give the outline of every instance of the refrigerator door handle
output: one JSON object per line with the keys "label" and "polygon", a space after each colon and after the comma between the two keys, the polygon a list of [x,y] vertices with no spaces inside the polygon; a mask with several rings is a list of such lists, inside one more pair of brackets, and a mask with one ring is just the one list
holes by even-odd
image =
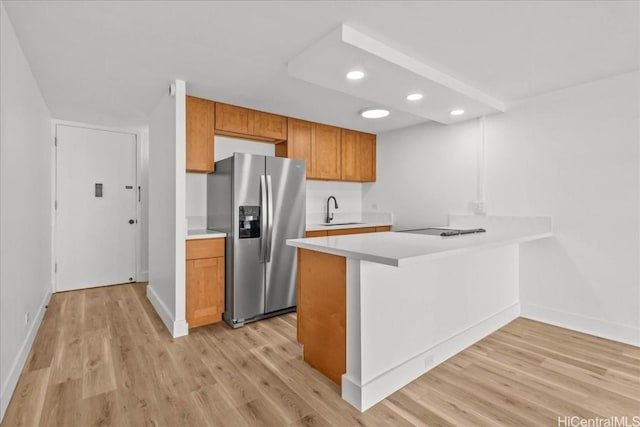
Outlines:
{"label": "refrigerator door handle", "polygon": [[261,226],[260,235],[260,251],[259,262],[264,263],[266,260],[268,235],[267,235],[269,227],[267,217],[269,209],[268,208],[268,201],[269,199],[267,190],[266,179],[265,175],[260,175],[260,184],[261,188],[260,195],[260,228]]}
{"label": "refrigerator door handle", "polygon": [[266,179],[267,185],[267,202],[268,206],[267,213],[267,235],[266,262],[271,262],[272,243],[273,237],[273,198],[272,183],[271,176],[267,175]]}

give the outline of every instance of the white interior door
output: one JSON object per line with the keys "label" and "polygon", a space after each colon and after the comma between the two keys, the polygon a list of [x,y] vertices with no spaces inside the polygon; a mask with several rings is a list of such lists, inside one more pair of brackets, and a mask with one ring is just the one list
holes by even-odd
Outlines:
{"label": "white interior door", "polygon": [[56,127],[57,142],[56,155],[56,202],[56,291],[63,291],[136,281],[136,274],[137,185],[136,178],[136,136],[131,134],[62,125]]}

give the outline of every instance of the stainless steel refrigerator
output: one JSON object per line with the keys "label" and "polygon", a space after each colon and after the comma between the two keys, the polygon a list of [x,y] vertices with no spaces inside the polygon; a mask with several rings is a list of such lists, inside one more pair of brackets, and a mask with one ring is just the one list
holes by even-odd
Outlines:
{"label": "stainless steel refrigerator", "polygon": [[296,303],[297,255],[295,248],[286,245],[287,239],[304,237],[305,227],[306,183],[306,169],[304,161],[257,155],[235,153],[232,157],[216,162],[215,171],[207,176],[207,228],[227,232],[225,258],[225,312],[223,318],[230,326],[237,328],[245,323],[295,310]]}

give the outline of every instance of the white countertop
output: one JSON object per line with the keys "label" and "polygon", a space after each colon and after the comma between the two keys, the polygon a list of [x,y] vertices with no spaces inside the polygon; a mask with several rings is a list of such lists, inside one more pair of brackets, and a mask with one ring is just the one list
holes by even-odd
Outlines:
{"label": "white countertop", "polygon": [[287,240],[287,245],[350,258],[394,266],[400,266],[407,263],[454,255],[477,249],[488,248],[502,245],[526,242],[552,236],[552,232],[532,233],[520,233],[511,231],[493,232],[489,230],[485,233],[470,234],[446,237],[394,232],[386,232]]}
{"label": "white countertop", "polygon": [[192,229],[187,231],[186,241],[187,240],[201,239],[222,238],[226,237],[226,233],[220,232],[214,230],[202,229]]}
{"label": "white countertop", "polygon": [[334,225],[329,226],[320,224],[307,224],[306,231],[324,231],[342,229],[360,228],[373,227],[377,227],[390,226],[393,224],[382,222],[357,222],[357,223]]}

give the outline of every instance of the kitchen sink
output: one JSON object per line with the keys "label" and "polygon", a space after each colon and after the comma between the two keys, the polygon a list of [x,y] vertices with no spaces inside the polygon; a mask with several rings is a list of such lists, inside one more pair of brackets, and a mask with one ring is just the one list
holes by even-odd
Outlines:
{"label": "kitchen sink", "polygon": [[344,222],[340,223],[323,223],[318,225],[325,226],[338,226],[349,225],[353,225],[364,224],[361,222]]}

